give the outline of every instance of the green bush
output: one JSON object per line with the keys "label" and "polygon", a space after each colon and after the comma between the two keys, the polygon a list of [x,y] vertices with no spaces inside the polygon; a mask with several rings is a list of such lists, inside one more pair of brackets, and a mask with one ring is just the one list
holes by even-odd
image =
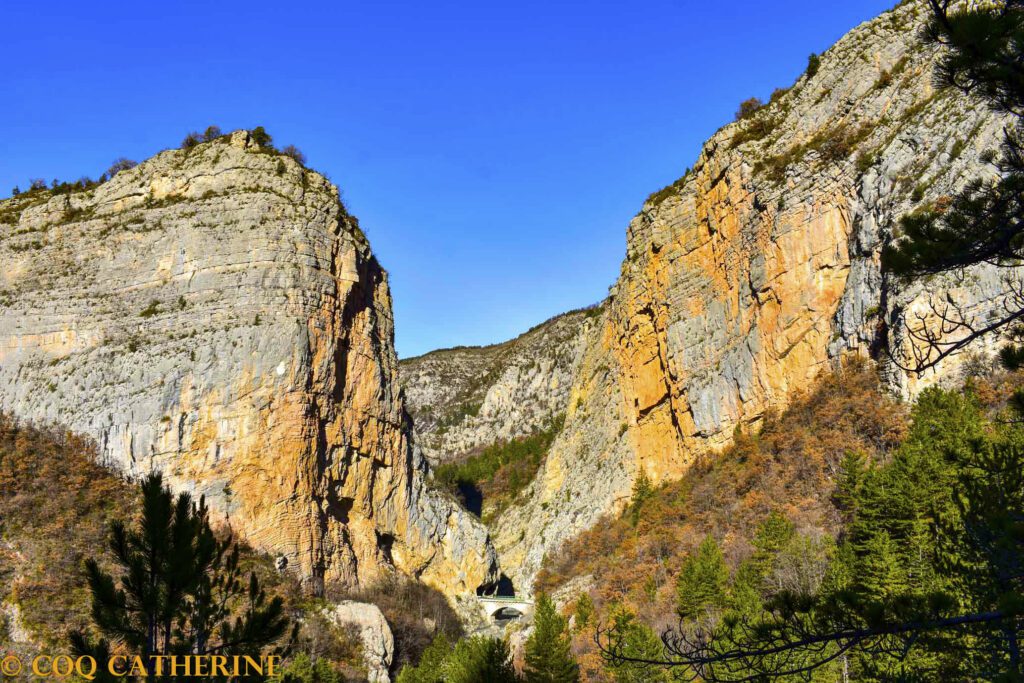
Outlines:
{"label": "green bush", "polygon": [[306,653],[301,653],[294,657],[273,681],[283,683],[345,683],[345,678],[331,666],[329,662],[323,658],[311,659]]}
{"label": "green bush", "polygon": [[145,318],[149,318],[154,316],[160,313],[160,304],[157,300],[153,300],[139,313],[139,317]]}
{"label": "green bush", "polygon": [[137,163],[124,157],[121,157],[114,161],[106,173],[107,178],[113,178],[118,173],[122,171],[131,169],[137,165]]}
{"label": "green bush", "polygon": [[251,131],[250,132],[250,136],[253,142],[257,144],[258,146],[266,148],[273,149],[273,140],[270,134],[266,132],[263,126],[258,126]]}
{"label": "green bush", "polygon": [[807,78],[810,79],[816,75],[820,67],[821,60],[817,54],[813,53],[809,55],[806,71]]}

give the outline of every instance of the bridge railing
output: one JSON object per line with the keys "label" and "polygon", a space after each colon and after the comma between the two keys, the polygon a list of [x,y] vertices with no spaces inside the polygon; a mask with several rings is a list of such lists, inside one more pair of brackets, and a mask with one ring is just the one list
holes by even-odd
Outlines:
{"label": "bridge railing", "polygon": [[478,600],[483,601],[505,602],[516,603],[532,604],[532,601],[514,596],[477,596]]}

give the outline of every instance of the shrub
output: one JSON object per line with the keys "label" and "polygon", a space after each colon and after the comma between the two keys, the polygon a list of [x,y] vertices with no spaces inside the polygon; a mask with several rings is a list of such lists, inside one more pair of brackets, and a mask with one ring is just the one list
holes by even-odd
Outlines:
{"label": "shrub", "polygon": [[[19,561],[5,544],[0,544],[0,594],[20,607],[25,624],[33,634],[50,643],[63,641],[67,632],[88,623],[90,596],[81,570],[82,557],[105,544],[107,523],[138,507],[135,489],[126,489],[122,482],[95,462],[97,453],[94,442],[56,429],[47,430],[21,425],[11,417],[0,414],[0,532],[7,543],[22,555]],[[14,569],[21,575],[17,584],[12,586]]]}
{"label": "shrub", "polygon": [[19,187],[18,186],[14,186],[12,190],[12,196],[18,196],[21,192]]}
{"label": "shrub", "polygon": [[114,161],[106,173],[107,177],[112,178],[119,172],[133,168],[137,165],[137,163],[124,157],[121,157]]}
{"label": "shrub", "polygon": [[222,136],[222,130],[217,126],[211,124],[204,132],[202,136],[202,141],[209,142],[214,140]]}
{"label": "shrub", "polygon": [[737,132],[730,141],[730,148],[734,148],[746,142],[763,139],[774,131],[778,123],[778,119],[766,115],[766,113],[761,113],[751,117],[748,124],[744,129]]}
{"label": "shrub", "polygon": [[148,306],[139,313],[139,317],[146,318],[152,317],[160,313],[160,303],[156,300],[152,300],[148,305]]}
{"label": "shrub", "polygon": [[328,662],[322,658],[312,659],[304,653],[300,653],[291,660],[280,672],[280,681],[290,683],[345,683],[345,678],[330,666]]}
{"label": "shrub", "polygon": [[344,599],[349,599],[376,604],[384,615],[393,633],[395,647],[393,660],[396,670],[404,664],[420,661],[431,641],[441,634],[451,641],[458,640],[463,634],[461,622],[443,594],[423,584],[390,576],[375,585],[355,591],[338,585],[327,586],[327,598],[333,602]]}
{"label": "shrub", "polygon": [[678,194],[681,190],[692,171],[692,168],[687,168],[684,175],[669,185],[652,193],[646,198],[645,203],[649,203],[658,205],[670,197]]}
{"label": "shrub", "polygon": [[306,163],[306,157],[295,145],[286,145],[281,151],[282,154],[291,158],[304,167]]}
{"label": "shrub", "polygon": [[46,189],[46,183],[44,179],[40,178],[30,179],[30,191],[38,191]]}
{"label": "shrub", "polygon": [[877,163],[878,159],[877,154],[873,152],[861,152],[856,159],[856,167],[858,172],[862,174]]}
{"label": "shrub", "polygon": [[258,126],[250,132],[251,141],[261,147],[273,149],[273,140],[269,133],[267,133],[263,126]]}
{"label": "shrub", "polygon": [[848,125],[841,125],[821,133],[812,140],[810,145],[811,149],[815,149],[828,161],[837,162],[849,157],[857,147],[869,137],[874,129],[870,124],[866,123],[855,129]]}
{"label": "shrub", "polygon": [[180,147],[187,150],[193,148],[202,142],[200,134],[194,131],[188,133],[183,140]]}
{"label": "shrub", "polygon": [[741,102],[735,116],[735,120],[739,121],[752,115],[764,106],[764,102],[756,97],[751,97]]}
{"label": "shrub", "polygon": [[816,75],[820,67],[820,58],[817,54],[813,53],[808,56],[808,63],[806,71],[807,78],[810,79]]}

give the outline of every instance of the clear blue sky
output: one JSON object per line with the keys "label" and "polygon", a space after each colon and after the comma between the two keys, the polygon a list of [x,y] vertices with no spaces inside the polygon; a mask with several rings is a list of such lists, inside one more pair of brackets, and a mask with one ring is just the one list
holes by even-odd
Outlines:
{"label": "clear blue sky", "polygon": [[605,296],[625,253],[625,228],[646,195],[682,175],[706,137],[731,118],[740,99],[788,85],[803,71],[808,53],[822,51],[852,27],[890,7],[895,0],[662,1],[638,2],[360,2],[305,0],[286,2],[12,2],[0,9],[5,27],[0,54],[0,197],[32,177],[70,179],[99,174],[119,155],[139,160],[178,143],[185,133],[214,123],[226,130],[264,125],[280,144],[294,143],[341,188],[347,204],[359,218],[393,284],[398,352],[405,357],[448,345],[500,342],[563,310],[595,303]]}

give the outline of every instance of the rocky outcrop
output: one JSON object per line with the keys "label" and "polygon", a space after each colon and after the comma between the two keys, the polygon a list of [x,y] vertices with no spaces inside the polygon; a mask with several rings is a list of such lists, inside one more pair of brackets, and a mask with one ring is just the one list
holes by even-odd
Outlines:
{"label": "rocky outcrop", "polygon": [[383,614],[376,605],[351,601],[343,601],[324,611],[325,617],[336,626],[354,628],[362,645],[363,659],[367,673],[367,680],[371,683],[389,683],[390,679],[389,671],[394,653],[394,638],[390,627]]}
{"label": "rocky outcrop", "polygon": [[388,278],[327,179],[258,144],[244,130],[187,150],[170,150],[91,189],[67,193],[34,190],[0,204],[0,409],[23,419],[58,423],[96,438],[103,462],[132,477],[161,470],[175,488],[203,495],[219,515],[255,545],[279,556],[279,562],[313,578],[364,584],[393,569],[415,576],[455,596],[495,579],[495,557],[485,530],[453,503],[424,486],[425,461],[412,444],[410,425],[398,388]]}
{"label": "rocky outcrop", "polygon": [[[504,568],[518,588],[528,590],[545,554],[624,505],[641,470],[656,481],[680,476],[695,459],[728,444],[735,429],[753,429],[767,410],[780,407],[845,354],[874,354],[886,345],[910,357],[906,323],[936,325],[932,307],[947,290],[962,311],[981,319],[1001,304],[1007,278],[1021,274],[982,266],[959,275],[904,287],[880,270],[880,249],[897,235],[899,216],[927,203],[940,204],[967,181],[992,171],[983,154],[998,147],[1003,124],[998,117],[956,91],[934,91],[931,71],[937,52],[920,44],[917,31],[928,13],[924,2],[908,2],[854,30],[821,57],[821,65],[754,115],[717,131],[684,177],[649,198],[628,228],[626,259],[599,321],[589,333],[569,396],[565,425],[526,496],[496,522],[495,540]],[[932,383],[957,376],[964,356],[954,357],[920,376],[880,357],[892,388],[908,397]],[[975,352],[990,352],[995,340],[975,346]]]}
{"label": "rocky outcrop", "polygon": [[524,436],[545,428],[566,410],[570,389],[583,353],[587,336],[601,314],[599,306],[567,313],[548,320],[510,341],[486,347],[462,347],[435,351],[400,362],[400,372],[410,412],[414,419],[417,442],[431,461],[436,463],[456,459],[475,449]]}

